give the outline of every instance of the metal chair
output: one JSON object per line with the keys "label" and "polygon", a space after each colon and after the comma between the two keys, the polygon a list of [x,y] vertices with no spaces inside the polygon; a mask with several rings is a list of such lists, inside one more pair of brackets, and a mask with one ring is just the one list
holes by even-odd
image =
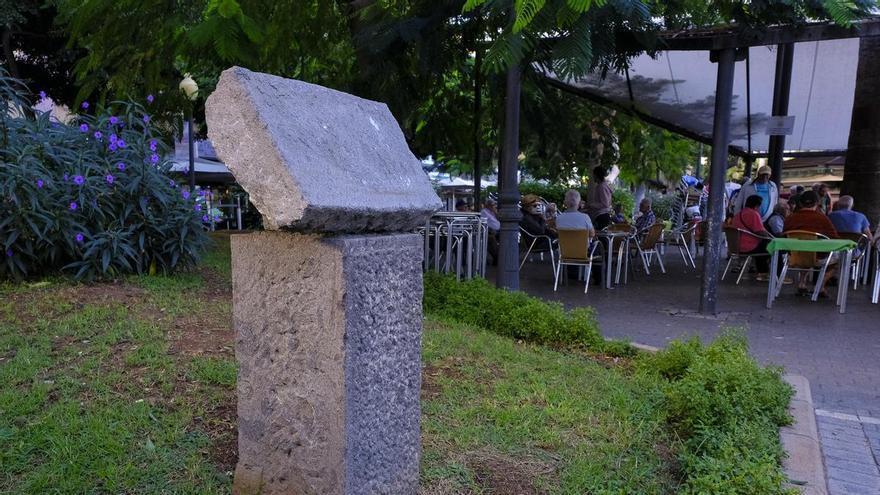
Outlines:
{"label": "metal chair", "polygon": [[520,251],[524,253],[520,265],[521,270],[531,254],[541,254],[543,259],[544,252],[549,253],[554,274],[556,270],[556,260],[555,255],[556,245],[556,241],[548,235],[536,235],[530,233],[522,227],[520,227]]}
{"label": "metal chair", "polygon": [[555,267],[554,276],[554,292],[557,288],[561,274],[561,269],[563,265],[586,267],[585,280],[585,287],[584,294],[588,292],[591,276],[593,263],[598,258],[595,253],[599,243],[594,243],[590,244],[589,231],[584,229],[573,230],[571,229],[560,229],[558,232],[559,236],[558,240],[559,248],[559,260]]}
{"label": "metal chair", "polygon": [[743,260],[736,282],[737,286],[739,284],[750,263],[754,257],[767,257],[771,256],[769,252],[761,253],[742,253],[739,246],[740,236],[745,235],[756,238],[760,241],[770,239],[756,234],[747,230],[741,229],[731,226],[724,226],[724,231],[727,243],[729,260],[722,275],[721,280],[724,280],[734,260],[744,259]]}
{"label": "metal chair", "polygon": [[657,246],[663,235],[665,227],[663,223],[656,223],[645,230],[641,239],[636,238],[635,247],[642,261],[646,274],[650,275],[650,267],[653,261],[655,254],[662,273],[666,273],[660,252],[658,251]]}
{"label": "metal chair", "polygon": [[696,268],[696,264],[690,246],[699,223],[692,223],[682,227],[671,233],[671,239],[666,243],[677,246],[686,265]]}
{"label": "metal chair", "polygon": [[853,259],[853,269],[851,272],[851,276],[853,283],[853,290],[858,290],[859,282],[863,275],[863,262],[865,265],[869,264],[869,258],[866,257],[870,250],[870,240],[864,233],[851,233],[839,232],[840,239],[846,239],[854,241],[857,245]]}
{"label": "metal chair", "polygon": [[[817,253],[813,252],[804,252],[792,251],[784,256],[783,261],[783,267],[779,276],[777,286],[773,289],[777,298],[782,289],[784,280],[789,271],[797,271],[801,272],[801,276],[819,272],[811,298],[812,302],[817,300],[826,273],[833,256],[829,253],[824,262],[819,263]],[[814,232],[799,230],[785,231],[783,235],[790,238],[807,240],[828,239],[828,237],[822,234]],[[839,283],[846,283],[846,281],[842,281]]]}

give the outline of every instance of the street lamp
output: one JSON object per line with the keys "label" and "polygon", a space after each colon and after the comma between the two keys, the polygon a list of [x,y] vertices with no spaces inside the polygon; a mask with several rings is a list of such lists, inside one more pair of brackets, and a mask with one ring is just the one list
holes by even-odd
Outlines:
{"label": "street lamp", "polygon": [[[194,146],[193,131],[193,105],[191,102],[188,117],[188,140],[189,162],[189,186],[191,191],[195,190]],[[185,97],[192,102],[197,98],[199,89],[197,84],[187,72],[179,84],[180,91],[184,93]]]}

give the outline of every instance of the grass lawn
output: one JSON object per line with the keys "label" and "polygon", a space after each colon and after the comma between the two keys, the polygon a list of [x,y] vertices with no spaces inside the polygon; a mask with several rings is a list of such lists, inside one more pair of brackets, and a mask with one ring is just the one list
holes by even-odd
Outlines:
{"label": "grass lawn", "polygon": [[[61,279],[0,286],[0,428],[0,493],[91,492],[120,493],[228,493],[235,462],[235,379],[229,271],[228,239],[218,236],[216,246],[197,272],[169,277],[131,277],[111,283],[76,285]],[[621,371],[622,364],[551,351],[543,347],[523,344],[483,331],[430,317],[426,320],[423,347],[423,440],[422,483],[423,493],[672,493],[676,485],[675,465],[657,405],[661,395],[655,384],[640,381]]]}

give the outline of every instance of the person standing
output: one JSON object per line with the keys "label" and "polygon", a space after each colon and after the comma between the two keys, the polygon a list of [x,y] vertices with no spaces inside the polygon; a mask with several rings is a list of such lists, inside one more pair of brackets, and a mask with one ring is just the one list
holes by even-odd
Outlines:
{"label": "person standing", "polygon": [[823,183],[818,183],[813,185],[812,189],[815,191],[818,196],[817,211],[827,215],[831,212],[831,199],[828,185]]}
{"label": "person standing", "polygon": [[744,207],[745,201],[751,196],[755,195],[760,196],[762,200],[759,213],[761,217],[762,222],[766,222],[773,212],[779,197],[778,189],[775,183],[770,180],[772,169],[768,166],[764,165],[758,169],[756,178],[744,184],[736,197],[736,202],[734,208],[735,215],[739,213]]}
{"label": "person standing", "polygon": [[612,191],[610,185],[606,182],[607,172],[603,166],[597,166],[593,169],[592,176],[592,180],[588,186],[586,194],[586,202],[587,212],[591,218],[594,226],[596,230],[600,231],[612,224]]}

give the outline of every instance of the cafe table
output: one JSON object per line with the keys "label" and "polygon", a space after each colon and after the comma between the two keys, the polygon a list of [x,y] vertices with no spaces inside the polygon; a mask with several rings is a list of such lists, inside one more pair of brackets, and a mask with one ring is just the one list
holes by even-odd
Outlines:
{"label": "cafe table", "polygon": [[[853,253],[857,243],[850,240],[838,239],[823,239],[809,240],[790,238],[775,238],[768,243],[767,251],[771,253],[770,274],[768,285],[767,308],[771,310],[773,301],[777,297],[782,285],[778,272],[780,252],[789,252],[839,253],[838,264],[840,268],[837,298],[836,303],[839,307],[840,314],[845,313]],[[827,267],[827,264],[821,268],[814,293],[814,301]]]}
{"label": "cafe table", "polygon": [[632,234],[631,230],[605,230],[597,233],[597,237],[604,239],[603,246],[605,253],[605,257],[603,269],[604,275],[604,284],[606,289],[610,289],[612,285],[612,271],[615,240],[619,238],[621,239],[619,247],[618,260],[618,264],[617,283],[619,283],[621,265],[628,250],[628,242]]}

